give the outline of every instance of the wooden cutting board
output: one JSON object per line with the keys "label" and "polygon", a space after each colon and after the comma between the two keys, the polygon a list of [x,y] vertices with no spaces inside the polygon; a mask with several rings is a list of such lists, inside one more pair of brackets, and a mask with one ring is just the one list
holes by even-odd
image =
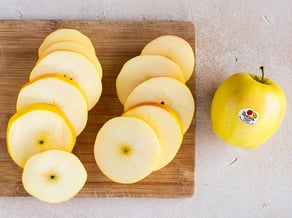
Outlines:
{"label": "wooden cutting board", "polygon": [[[22,169],[17,166],[9,157],[6,145],[6,131],[8,120],[15,111],[17,94],[24,83],[28,81],[29,74],[37,60],[37,51],[43,39],[54,30],[65,27],[78,29],[91,39],[95,47],[97,55],[103,67],[103,92],[100,101],[89,113],[89,118],[86,128],[78,138],[74,151],[84,164],[88,173],[88,180],[84,187],[77,197],[153,197],[172,198],[189,197],[193,195],[194,191],[195,136],[195,120],[185,135],[183,143],[174,160],[166,167],[159,171],[153,173],[145,179],[135,184],[128,185],[113,183],[103,175],[96,165],[93,154],[93,146],[97,132],[108,119],[121,114],[123,109],[117,98],[115,87],[115,80],[123,64],[131,58],[138,55],[145,44],[156,37],[166,34],[174,34],[185,38],[195,50],[195,32],[194,25],[190,22],[156,21],[89,21],[17,20],[1,20],[0,25],[0,196],[28,196],[23,188],[21,180]],[[195,72],[187,84],[195,97]]]}

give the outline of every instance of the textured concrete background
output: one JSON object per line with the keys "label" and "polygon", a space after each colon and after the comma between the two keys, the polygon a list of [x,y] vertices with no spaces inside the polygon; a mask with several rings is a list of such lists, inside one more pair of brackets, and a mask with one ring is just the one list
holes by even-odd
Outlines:
{"label": "textured concrete background", "polygon": [[[0,198],[0,217],[140,217],[205,217],[243,217],[276,217],[287,218],[292,216],[292,142],[290,138],[292,131],[292,2],[288,0],[239,0],[235,1],[221,0],[201,0],[161,1],[149,0],[145,1],[115,0],[92,0],[86,1],[68,0],[35,1],[31,0],[0,0],[0,19],[101,19],[114,20],[118,19],[143,20],[186,20],[194,22],[196,26],[197,48],[197,73],[196,120],[197,124],[196,157],[196,192],[194,197],[189,199],[108,199],[104,198],[94,199],[77,199],[58,205],[49,205],[30,198]],[[288,102],[285,120],[275,135],[263,146],[251,151],[247,151],[229,146],[214,136],[210,126],[209,111],[212,94],[223,79],[239,71],[259,73],[259,65],[265,65],[266,75],[280,84],[286,93]]]}

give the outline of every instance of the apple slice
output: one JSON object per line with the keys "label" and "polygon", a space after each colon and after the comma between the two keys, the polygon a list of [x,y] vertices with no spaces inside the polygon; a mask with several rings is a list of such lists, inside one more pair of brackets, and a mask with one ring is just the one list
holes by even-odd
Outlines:
{"label": "apple slice", "polygon": [[182,38],[174,35],[163,35],[149,42],[143,49],[141,53],[141,55],[161,55],[166,57],[172,60],[180,66],[184,75],[185,81],[189,80],[194,70],[195,62],[195,58],[194,53],[192,48],[188,42]]}
{"label": "apple slice", "polygon": [[154,162],[157,158],[160,151],[160,145],[157,136],[152,128],[145,122],[140,119],[132,117],[116,117],[107,121],[98,132],[94,147],[94,154],[97,164],[102,172],[110,179],[115,182],[128,184],[130,183],[134,183],[141,180],[147,176],[152,172]]}
{"label": "apple slice", "polygon": [[88,110],[92,109],[98,101],[101,95],[102,89],[102,84],[98,74],[94,66],[87,58],[80,54],[75,52],[65,51],[56,51],[49,54],[39,61],[33,69],[30,74],[30,81],[35,79],[40,76],[47,74],[59,74],[69,78],[74,81],[78,84],[85,94],[88,102]]}
{"label": "apple slice", "polygon": [[70,122],[61,110],[56,106],[48,104],[34,104],[20,110],[9,119],[7,130],[7,149],[12,159],[18,166],[23,167],[27,159],[34,154],[51,149],[60,149],[71,152],[75,143],[75,132]]}
{"label": "apple slice", "polygon": [[158,158],[154,163],[153,171],[159,170],[164,167],[172,161],[179,149],[183,139],[183,135],[182,128],[179,118],[175,112],[165,105],[160,104],[156,103],[148,103],[139,105],[132,108],[125,112],[122,116],[135,117],[141,119],[151,126],[154,130],[159,140],[161,146],[161,150],[160,154]]}
{"label": "apple slice", "polygon": [[75,29],[65,28],[60,29],[56,30],[48,35],[44,40],[40,46],[38,53],[40,58],[42,56],[44,51],[52,44],[58,42],[62,42],[66,41],[73,42],[80,44],[86,47],[92,52],[95,54],[95,50],[93,45],[90,39],[85,35],[79,31]]}
{"label": "apple slice", "polygon": [[16,107],[18,111],[27,106],[36,103],[46,103],[56,105],[62,110],[73,126],[77,137],[85,127],[87,120],[88,115],[86,98],[82,91],[76,83],[60,75],[56,74],[47,75],[41,76],[30,82],[25,84],[18,94],[17,103]]}
{"label": "apple slice", "polygon": [[169,59],[165,57],[156,55],[145,55],[141,56],[138,56],[131,59],[125,63],[120,72],[117,78],[116,83],[116,88],[118,97],[121,103],[124,104],[128,96],[135,87],[139,84],[148,79],[155,77],[162,77],[160,76],[171,77],[180,80],[181,82],[185,82],[183,74],[180,69],[178,65]]}
{"label": "apple slice", "polygon": [[22,175],[22,181],[24,189],[31,195],[36,198],[42,201],[49,203],[60,203],[69,200],[75,196],[83,187],[87,179],[87,174],[86,170],[81,162],[75,154],[59,150],[50,150],[40,153],[36,154],[29,158],[25,164]]}
{"label": "apple slice", "polygon": [[78,43],[65,41],[66,42],[57,42],[50,45],[47,49],[43,51],[42,56],[39,57],[39,59],[42,59],[49,54],[56,51],[67,51],[76,52],[84,56],[85,57],[95,66],[101,80],[102,78],[102,67],[96,55],[90,50],[84,46]]}
{"label": "apple slice", "polygon": [[193,97],[191,92],[187,86],[183,83],[175,79],[167,77],[157,77],[155,78],[151,78],[140,84],[131,92],[126,101],[124,105],[124,111],[126,111],[130,108],[136,105],[143,103],[148,103],[152,102],[159,103],[163,104],[169,107],[175,111],[179,117],[182,123],[183,133],[185,133],[191,124],[194,115],[195,105]]}

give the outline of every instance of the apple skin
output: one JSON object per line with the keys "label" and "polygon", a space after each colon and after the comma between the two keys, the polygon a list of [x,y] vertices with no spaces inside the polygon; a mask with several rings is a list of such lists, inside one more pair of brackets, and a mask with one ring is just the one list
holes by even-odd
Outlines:
{"label": "apple skin", "polygon": [[[270,79],[265,78],[261,82],[261,77],[256,75],[245,73],[238,73],[231,76],[221,83],[214,95],[211,106],[211,123],[215,134],[231,145],[237,146],[248,149],[258,147],[268,140],[276,131],[279,127],[285,115],[286,109],[286,99],[285,94],[279,85]],[[249,124],[241,120],[239,116],[241,110],[246,110],[248,115],[252,115],[250,109],[255,111],[256,122],[253,124]]]}

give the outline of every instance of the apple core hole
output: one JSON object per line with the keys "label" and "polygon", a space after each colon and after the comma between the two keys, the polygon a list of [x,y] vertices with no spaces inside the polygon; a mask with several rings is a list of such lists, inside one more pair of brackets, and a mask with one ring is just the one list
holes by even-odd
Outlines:
{"label": "apple core hole", "polygon": [[54,180],[55,179],[55,175],[50,175],[50,179]]}
{"label": "apple core hole", "polygon": [[44,144],[44,140],[39,140],[39,144],[42,145]]}
{"label": "apple core hole", "polygon": [[127,145],[125,145],[121,147],[121,150],[122,154],[126,155],[130,155],[132,151],[131,147]]}

